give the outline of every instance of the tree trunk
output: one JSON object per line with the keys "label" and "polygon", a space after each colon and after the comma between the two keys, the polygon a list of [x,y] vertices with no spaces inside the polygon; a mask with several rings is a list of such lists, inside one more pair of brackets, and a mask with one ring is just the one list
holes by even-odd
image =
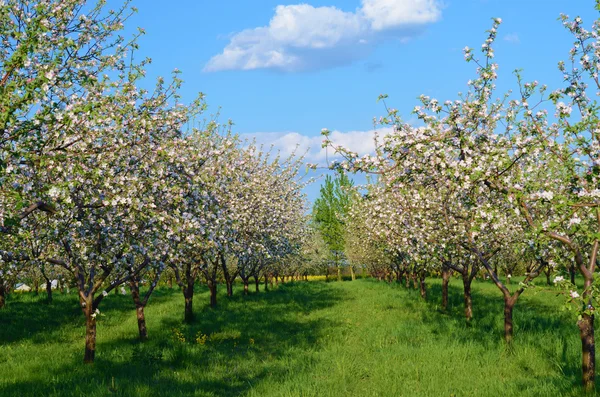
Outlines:
{"label": "tree trunk", "polygon": [[265,292],[269,291],[269,278],[267,273],[265,273],[264,278],[264,290]]}
{"label": "tree trunk", "polygon": [[259,286],[260,280],[258,276],[254,276],[255,286],[256,293],[257,292],[259,292]]}
{"label": "tree trunk", "polygon": [[34,281],[34,295],[37,296],[39,295],[39,282],[36,278]]}
{"label": "tree trunk", "polygon": [[408,273],[405,276],[405,288],[410,288],[410,277]]}
{"label": "tree trunk", "polygon": [[505,340],[508,345],[512,344],[513,334],[513,309],[516,302],[515,298],[519,296],[512,297],[506,296],[504,298],[504,322]]}
{"label": "tree trunk", "polygon": [[442,310],[446,312],[448,305],[448,293],[450,274],[450,272],[445,266],[442,271]]}
{"label": "tree trunk", "polygon": [[350,266],[351,276],[352,281],[355,281],[356,280],[356,276],[354,271],[354,267],[352,266]]}
{"label": "tree trunk", "polygon": [[187,285],[184,289],[185,307],[184,322],[189,323],[193,321],[194,314],[193,313],[193,306],[194,284],[194,278],[190,276],[187,280]]}
{"label": "tree trunk", "polygon": [[594,315],[583,314],[581,320],[579,320],[577,324],[580,330],[580,334],[582,345],[582,377],[584,389],[588,392],[593,392],[595,388],[595,349],[594,324]]}
{"label": "tree trunk", "polygon": [[418,278],[416,273],[412,275],[413,283],[413,287],[414,289],[418,289],[419,287]]}
{"label": "tree trunk", "polygon": [[132,278],[129,282],[129,284],[132,296],[136,309],[136,315],[138,323],[139,338],[143,341],[148,339],[147,327],[146,326],[144,309],[146,304],[141,300],[140,296],[139,287],[139,281]]}
{"label": "tree trunk", "polygon": [[52,303],[53,299],[52,292],[52,282],[49,280],[47,280],[46,283],[46,287],[47,299],[48,303]]}
{"label": "tree trunk", "polygon": [[249,287],[248,283],[248,279],[243,279],[244,291],[244,295],[248,295],[249,294],[248,285]]}
{"label": "tree trunk", "polygon": [[471,322],[473,315],[472,306],[471,285],[471,281],[468,275],[463,274],[463,288],[464,300],[465,318],[468,324]]}
{"label": "tree trunk", "polygon": [[329,271],[327,271],[326,274],[326,282],[329,282]]}
{"label": "tree trunk", "polygon": [[86,318],[86,333],[85,344],[84,363],[90,364],[94,362],[95,357],[96,339],[96,324],[95,311],[93,307],[93,300],[89,298],[84,311]]}
{"label": "tree trunk", "polygon": [[2,309],[5,307],[6,299],[6,288],[4,285],[0,285],[0,309]]}
{"label": "tree trunk", "polygon": [[214,309],[217,305],[217,285],[216,280],[209,280],[208,282],[208,286],[210,293],[210,306]]}
{"label": "tree trunk", "polygon": [[551,278],[551,274],[548,270],[548,272],[545,272],[546,277],[547,285],[552,285]]}
{"label": "tree trunk", "polygon": [[226,280],[227,295],[228,297],[232,297],[233,295],[233,279],[228,279],[230,280]]}
{"label": "tree trunk", "polygon": [[140,340],[144,341],[148,339],[148,335],[145,318],[145,314],[144,312],[145,306],[143,305],[136,306],[136,315],[138,324],[139,336]]}
{"label": "tree trunk", "polygon": [[427,297],[426,292],[425,276],[424,274],[419,277],[419,280],[420,294],[423,299],[426,300]]}
{"label": "tree trunk", "polygon": [[342,281],[342,273],[341,268],[339,265],[337,268],[337,279],[338,281]]}
{"label": "tree trunk", "polygon": [[575,285],[576,269],[574,265],[570,267],[569,270],[570,275],[571,283]]}
{"label": "tree trunk", "polygon": [[227,266],[226,260],[224,255],[221,253],[220,257],[221,259],[221,266],[226,285],[227,293],[228,298],[233,296],[233,285],[235,277],[235,276],[232,277]]}
{"label": "tree trunk", "polygon": [[170,289],[174,288],[173,287],[173,278],[174,277],[170,276],[167,281],[167,284]]}
{"label": "tree trunk", "polygon": [[276,273],[273,278],[274,278],[275,282],[275,286],[278,287],[279,285],[279,281],[278,276]]}

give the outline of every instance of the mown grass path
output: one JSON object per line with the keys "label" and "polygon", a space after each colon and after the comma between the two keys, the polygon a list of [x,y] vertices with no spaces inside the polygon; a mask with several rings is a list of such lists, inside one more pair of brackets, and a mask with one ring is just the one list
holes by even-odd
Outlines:
{"label": "mown grass path", "polygon": [[372,280],[359,280],[352,282],[298,282],[285,284],[274,291],[255,293],[245,297],[237,289],[233,300],[219,295],[219,307],[213,310],[207,307],[208,293],[202,288],[195,298],[196,320],[192,325],[182,325],[183,297],[178,290],[159,289],[146,310],[150,341],[138,343],[134,307],[130,297],[111,295],[104,301],[98,327],[97,362],[92,366],[82,365],[84,320],[78,308],[75,295],[57,295],[51,306],[29,295],[11,296],[6,310],[0,311],[0,396],[188,396],[536,396],[580,395],[580,347],[575,321],[560,309],[561,300],[552,289],[535,294],[528,290],[515,308],[515,340],[513,349],[507,351],[502,340],[502,300],[494,285],[475,282],[473,290],[475,321],[467,327],[462,319],[462,299],[459,280],[452,280],[450,313],[440,313],[440,285],[435,279],[429,283],[429,302],[422,302],[417,292]]}

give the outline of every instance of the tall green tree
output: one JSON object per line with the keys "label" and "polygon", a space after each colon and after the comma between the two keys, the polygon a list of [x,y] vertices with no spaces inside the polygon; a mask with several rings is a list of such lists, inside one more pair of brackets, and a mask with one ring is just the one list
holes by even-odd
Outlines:
{"label": "tall green tree", "polygon": [[320,196],[315,202],[313,208],[313,218],[316,228],[320,233],[329,251],[330,257],[337,269],[338,281],[341,281],[341,276],[342,264],[345,258],[344,250],[345,248],[345,220],[351,204],[353,183],[345,173],[339,173],[334,178],[328,175],[320,189]]}

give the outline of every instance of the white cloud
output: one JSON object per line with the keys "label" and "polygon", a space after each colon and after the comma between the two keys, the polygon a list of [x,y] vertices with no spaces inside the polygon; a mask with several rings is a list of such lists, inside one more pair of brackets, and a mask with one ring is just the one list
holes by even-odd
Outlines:
{"label": "white cloud", "polygon": [[244,30],[233,35],[223,52],[211,58],[203,70],[209,72],[227,70],[275,69],[288,72],[318,69],[345,64],[366,56],[379,41],[392,37],[405,39],[416,34],[423,25],[435,22],[441,18],[441,7],[438,0],[362,0],[362,6],[354,12],[347,12],[335,7],[316,7],[306,4],[277,6],[268,26]]}
{"label": "white cloud", "polygon": [[441,17],[441,8],[436,0],[362,0],[363,5],[361,10],[366,19],[370,21],[372,29],[377,31],[411,25],[417,25],[431,23],[438,21]]}
{"label": "white cloud", "polygon": [[509,42],[517,44],[520,43],[520,39],[517,33],[511,33],[504,36],[504,40]]}
{"label": "white cloud", "polygon": [[[322,148],[323,137],[319,135],[317,136],[309,136],[300,134],[296,132],[285,132],[281,133],[275,132],[252,133],[242,134],[242,138],[252,139],[255,138],[257,143],[267,145],[265,146],[273,145],[274,149],[279,151],[283,156],[287,156],[295,152],[298,156],[306,154],[305,159],[306,163],[314,163],[325,166],[327,161],[331,162],[332,160],[341,158],[339,155],[335,155],[333,150]],[[393,131],[391,126],[377,130],[341,132],[336,130],[331,132],[330,138],[334,145],[340,145],[361,155],[374,152],[375,148],[375,135],[381,138]]]}

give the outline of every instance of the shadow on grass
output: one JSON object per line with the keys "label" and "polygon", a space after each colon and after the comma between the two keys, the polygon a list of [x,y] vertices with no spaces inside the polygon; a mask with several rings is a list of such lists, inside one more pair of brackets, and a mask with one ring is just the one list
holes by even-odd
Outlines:
{"label": "shadow on grass", "polygon": [[[390,287],[407,293],[410,297],[401,304],[413,311],[419,312],[423,321],[434,335],[450,335],[453,340],[461,344],[475,343],[487,349],[505,349],[507,355],[515,355],[515,349],[529,348],[539,352],[561,375],[563,381],[558,381],[556,376],[552,377],[532,379],[532,382],[551,383],[556,387],[557,395],[579,395],[581,391],[581,376],[579,334],[575,319],[571,313],[560,311],[560,304],[554,303],[556,293],[551,287],[539,292],[525,291],[516,304],[513,311],[514,337],[512,347],[506,346],[504,339],[504,302],[500,291],[490,282],[474,281],[472,287],[473,311],[473,319],[469,325],[465,320],[462,281],[454,279],[449,285],[448,310],[442,311],[442,291],[441,280],[427,281],[427,301],[423,302],[419,291],[394,282]],[[519,365],[525,373],[530,370],[526,359],[519,358]]]}
{"label": "shadow on grass", "polygon": [[[35,295],[31,293],[14,293],[9,295],[7,303],[4,309],[0,310],[0,345],[25,340],[35,343],[52,342],[54,337],[53,332],[65,326],[80,327],[85,327],[85,319],[79,306],[78,295],[72,290],[70,294],[53,293],[53,303],[47,303],[45,294]],[[103,312],[134,313],[135,308],[128,287],[126,295],[112,293],[101,302],[99,309]],[[175,299],[181,295],[181,290],[174,288],[161,288],[155,290],[150,299],[155,304],[163,303],[169,300]],[[208,290],[203,286],[198,286],[195,291],[200,294]]]}
{"label": "shadow on grass", "polygon": [[[245,392],[266,377],[280,378],[286,374],[300,371],[311,362],[313,356],[302,354],[318,347],[320,337],[337,324],[333,321],[311,314],[318,310],[334,306],[344,299],[344,294],[319,282],[284,284],[275,290],[242,296],[237,289],[233,298],[226,298],[220,290],[219,305],[215,310],[205,307],[196,311],[195,321],[190,324],[183,324],[173,316],[162,319],[160,329],[150,329],[152,339],[144,343],[135,340],[116,338],[98,342],[96,363],[92,366],[85,366],[78,360],[58,368],[46,363],[43,376],[36,376],[16,383],[0,386],[0,395],[94,395],[179,395],[234,396]],[[183,299],[179,290],[160,289],[149,305],[163,304],[183,309]],[[126,305],[121,299],[113,299],[113,309],[131,310],[129,300]],[[76,307],[56,322],[81,315]],[[43,318],[52,316],[41,312],[31,316],[34,325],[41,321],[39,315]],[[21,313],[22,307],[17,306],[13,312],[13,316]],[[29,338],[26,334],[12,339]]]}

